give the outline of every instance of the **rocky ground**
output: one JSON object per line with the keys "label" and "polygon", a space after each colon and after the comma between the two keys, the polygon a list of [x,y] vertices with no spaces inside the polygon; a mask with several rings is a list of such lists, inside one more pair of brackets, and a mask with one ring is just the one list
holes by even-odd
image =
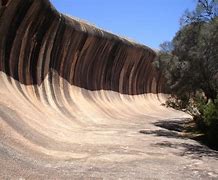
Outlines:
{"label": "rocky ground", "polygon": [[[174,179],[218,179],[218,153],[195,141],[187,138],[183,132],[184,122],[187,115],[170,109],[167,109],[157,104],[154,97],[138,96],[131,100],[125,95],[119,103],[117,99],[121,98],[117,93],[111,92],[105,92],[101,98],[106,97],[115,98],[104,102],[100,105],[93,104],[94,98],[101,94],[83,90],[79,90],[75,99],[78,105],[73,107],[74,111],[74,120],[62,116],[55,111],[47,109],[44,113],[42,104],[37,106],[37,100],[34,105],[29,104],[15,91],[8,86],[7,92],[5,87],[1,89],[0,124],[0,162],[1,168],[0,175],[0,179],[167,179],[165,180]],[[145,99],[144,105],[143,103],[141,98]]]}

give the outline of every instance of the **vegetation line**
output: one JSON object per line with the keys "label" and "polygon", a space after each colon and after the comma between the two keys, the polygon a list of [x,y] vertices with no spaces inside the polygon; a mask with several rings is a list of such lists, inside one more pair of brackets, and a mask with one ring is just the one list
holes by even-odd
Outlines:
{"label": "vegetation line", "polygon": [[198,0],[194,11],[186,11],[181,19],[181,27],[174,38],[171,42],[165,42],[159,46],[161,49],[154,63],[164,76],[166,80],[166,85],[168,91],[172,94],[166,103],[166,105],[186,112],[192,115],[199,132],[204,133],[205,142],[214,148],[218,149],[218,0]]}

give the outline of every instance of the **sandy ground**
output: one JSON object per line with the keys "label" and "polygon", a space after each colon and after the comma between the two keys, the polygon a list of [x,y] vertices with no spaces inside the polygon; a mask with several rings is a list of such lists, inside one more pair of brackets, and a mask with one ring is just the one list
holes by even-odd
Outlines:
{"label": "sandy ground", "polygon": [[46,82],[39,87],[27,86],[22,85],[12,79],[10,84],[4,73],[1,73],[0,86],[0,168],[0,179],[168,179],[218,179],[218,153],[204,146],[193,140],[185,138],[181,132],[184,119],[188,117],[186,114],[166,108],[160,105],[164,100],[164,96],[151,94],[134,96],[122,95],[118,93],[110,91],[90,91],[73,86],[68,85],[64,80],[60,80],[60,88],[55,87],[51,90]]}

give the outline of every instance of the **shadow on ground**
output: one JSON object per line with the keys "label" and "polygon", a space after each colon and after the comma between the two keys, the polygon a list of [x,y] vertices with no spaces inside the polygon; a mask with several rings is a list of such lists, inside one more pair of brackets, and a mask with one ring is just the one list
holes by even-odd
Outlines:
{"label": "shadow on ground", "polygon": [[156,143],[152,146],[164,148],[168,148],[181,149],[181,153],[178,154],[181,156],[190,156],[195,159],[198,159],[204,157],[211,157],[215,159],[218,159],[218,152],[209,148],[206,146],[199,144],[200,145],[188,143],[173,143],[168,141],[164,141],[160,143]]}
{"label": "shadow on ground", "polygon": [[141,130],[138,132],[147,135],[152,135],[158,137],[162,137],[179,139],[181,140],[177,142],[173,141],[166,141],[155,143],[153,145],[154,147],[165,148],[169,148],[180,149],[182,153],[179,153],[179,155],[184,156],[191,156],[192,158],[196,158],[196,159],[204,157],[211,157],[215,159],[218,159],[218,151],[210,149],[210,148],[200,143],[198,143],[192,139],[190,142],[190,138],[184,134],[185,129],[186,131],[185,126],[186,122],[190,120],[186,119],[173,119],[171,120],[163,120],[153,123],[155,126],[160,128],[161,129],[153,130]]}
{"label": "shadow on ground", "polygon": [[143,134],[152,134],[156,136],[164,136],[170,138],[185,138],[185,137],[182,133],[185,129],[184,124],[186,120],[182,119],[175,119],[173,120],[164,120],[153,123],[156,126],[161,128],[162,129],[152,130],[140,130],[139,132]]}

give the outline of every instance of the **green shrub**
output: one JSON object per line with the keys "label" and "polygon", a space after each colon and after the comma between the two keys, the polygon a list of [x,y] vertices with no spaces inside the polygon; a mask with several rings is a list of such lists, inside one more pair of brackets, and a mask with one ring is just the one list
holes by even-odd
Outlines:
{"label": "green shrub", "polygon": [[218,149],[218,96],[216,100],[207,102],[207,101],[203,93],[197,93],[199,94],[194,94],[196,95],[191,97],[193,98],[186,98],[186,96],[180,97],[172,96],[167,100],[166,105],[167,107],[171,107],[175,109],[184,111],[188,113],[193,116],[194,119],[196,124],[197,130],[203,134],[204,134],[205,142],[207,144],[211,147]]}
{"label": "green shrub", "polygon": [[203,113],[203,117],[207,126],[210,126],[215,123],[218,122],[218,103],[216,99],[215,103],[213,103],[211,102],[204,106]]}
{"label": "green shrub", "polygon": [[206,130],[206,134],[209,144],[211,144],[213,146],[218,147],[218,99],[213,103],[211,102],[206,105],[205,106],[203,112],[203,116],[204,122],[207,128]]}

